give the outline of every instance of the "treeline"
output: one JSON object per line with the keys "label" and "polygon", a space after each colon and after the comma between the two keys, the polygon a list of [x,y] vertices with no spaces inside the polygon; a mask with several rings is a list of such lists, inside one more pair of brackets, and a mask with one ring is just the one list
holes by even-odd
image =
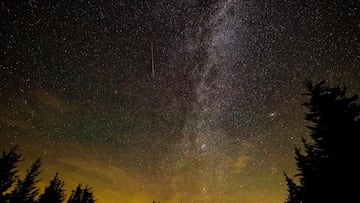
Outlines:
{"label": "treeline", "polygon": [[[338,86],[334,87],[325,86],[325,81],[315,84],[308,82],[306,86],[307,90],[305,94],[310,100],[303,105],[309,109],[305,116],[305,120],[309,121],[310,141],[303,138],[303,148],[295,148],[295,156],[298,173],[294,176],[299,180],[297,181],[285,174],[289,194],[285,203],[313,203],[324,202],[328,203],[337,202],[358,202],[356,180],[360,179],[357,165],[358,155],[358,144],[357,140],[360,135],[360,106],[357,102],[358,97],[356,95],[350,96],[346,96],[346,88]],[[41,165],[40,159],[36,160],[27,171],[24,179],[20,179],[18,175],[18,162],[22,160],[21,155],[17,152],[17,147],[14,147],[8,151],[4,151],[0,159],[0,203],[63,203],[65,199],[64,181],[60,180],[57,173],[45,189],[44,193],[39,195],[39,189],[35,186],[39,181],[39,169]],[[84,188],[79,184],[76,189],[72,191],[67,203],[95,203],[92,188],[87,186]]]}
{"label": "treeline", "polygon": [[295,181],[285,174],[289,194],[286,203],[320,203],[359,202],[357,193],[358,187],[356,180],[359,180],[358,161],[358,139],[360,135],[360,106],[357,102],[358,97],[356,95],[350,96],[346,96],[346,88],[338,86],[334,87],[328,87],[323,80],[322,82],[315,84],[308,82],[306,86],[307,90],[305,95],[309,97],[309,101],[303,105],[309,109],[305,116],[305,120],[309,121],[310,140],[303,139],[303,147],[300,151],[299,147],[295,149],[295,156],[298,173],[295,175],[299,181]]}
{"label": "treeline", "polygon": [[[4,150],[0,159],[0,203],[63,203],[66,198],[64,187],[64,181],[60,180],[57,173],[45,189],[44,193],[39,195],[39,188],[35,185],[41,180],[39,179],[41,162],[39,157],[29,168],[26,172],[24,179],[22,179],[17,175],[18,171],[18,163],[23,160],[21,154],[17,150],[16,146],[7,151]],[[72,191],[67,203],[94,203],[95,201],[92,188],[87,186],[83,187],[79,184],[76,189]]]}

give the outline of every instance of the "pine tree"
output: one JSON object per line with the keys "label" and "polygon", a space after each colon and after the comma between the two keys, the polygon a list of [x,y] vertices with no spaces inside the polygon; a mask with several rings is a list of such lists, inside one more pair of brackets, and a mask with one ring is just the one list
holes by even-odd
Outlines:
{"label": "pine tree", "polygon": [[71,195],[67,203],[95,203],[95,200],[93,194],[92,188],[87,186],[83,189],[82,190],[80,183],[75,190],[73,190]]}
{"label": "pine tree", "polygon": [[16,181],[17,177],[16,175],[18,171],[16,168],[17,168],[17,163],[21,160],[21,156],[17,151],[17,146],[12,147],[9,152],[3,151],[2,157],[0,159],[0,202],[5,202],[7,198],[8,195],[6,193],[8,190],[13,184]]}
{"label": "pine tree", "polygon": [[[346,97],[346,89],[341,87],[324,87],[325,81],[314,85],[310,82],[307,83],[307,91],[306,95],[310,97],[310,101],[304,104],[310,110],[305,116],[305,120],[310,121],[312,125],[307,126],[310,130],[311,143],[303,139],[304,154],[299,149],[295,149],[295,155],[300,183],[299,186],[294,185],[292,180],[286,176],[288,184],[289,195],[287,200],[292,200],[294,196],[301,197],[301,202],[305,203],[320,202],[346,202],[346,200],[355,199],[355,193],[350,193],[353,189],[347,181],[359,178],[356,168],[351,160],[357,160],[356,153],[357,155],[357,138],[360,134],[360,106],[356,104],[357,96]],[[294,191],[294,187],[300,188]]]}
{"label": "pine tree", "polygon": [[93,195],[92,188],[87,186],[86,186],[84,190],[83,189],[83,193],[82,202],[85,203],[95,203],[95,200]]}
{"label": "pine tree", "polygon": [[284,174],[287,183],[289,195],[285,203],[301,203],[301,190],[302,188],[294,183],[292,179],[287,176],[287,174]]}
{"label": "pine tree", "polygon": [[10,199],[10,203],[36,203],[35,198],[38,194],[39,189],[36,186],[36,182],[37,184],[40,180],[39,181],[38,177],[40,173],[39,169],[41,165],[41,161],[39,157],[31,166],[29,170],[27,170],[27,173],[24,180],[22,180],[18,179],[16,187],[12,193]]}
{"label": "pine tree", "polygon": [[81,185],[79,184],[75,190],[73,190],[71,195],[68,201],[66,202],[69,203],[81,203],[82,193]]}
{"label": "pine tree", "polygon": [[61,203],[63,202],[65,198],[64,181],[62,181],[58,178],[58,174],[55,175],[55,176],[50,182],[49,186],[46,187],[44,192],[45,193],[40,196],[38,203]]}

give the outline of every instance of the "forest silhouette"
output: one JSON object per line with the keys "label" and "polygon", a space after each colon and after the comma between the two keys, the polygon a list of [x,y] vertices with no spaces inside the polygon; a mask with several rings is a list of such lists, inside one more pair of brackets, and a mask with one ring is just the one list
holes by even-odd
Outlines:
{"label": "forest silhouette", "polygon": [[303,139],[303,149],[295,148],[295,156],[298,173],[294,177],[299,179],[297,183],[285,173],[285,177],[289,192],[286,203],[307,203],[356,202],[355,186],[349,183],[355,180],[359,180],[357,168],[354,162],[357,157],[357,139],[360,134],[360,121],[359,117],[360,107],[356,102],[358,98],[356,94],[349,97],[346,94],[346,88],[341,86],[331,87],[326,86],[324,81],[314,84],[309,81],[306,84],[306,91],[305,95],[309,97],[309,101],[303,105],[309,110],[305,115],[305,120],[312,123],[306,127],[310,130],[310,140]]}
{"label": "forest silhouette", "polygon": [[[324,81],[315,84],[309,80],[306,84],[306,91],[304,94],[308,97],[308,101],[304,105],[309,110],[305,115],[305,120],[310,123],[307,127],[310,131],[310,139],[303,139],[301,148],[295,148],[295,158],[298,172],[292,178],[285,173],[285,179],[287,183],[289,193],[285,203],[296,203],[351,202],[356,199],[355,187],[348,183],[352,180],[358,180],[358,175],[354,162],[356,160],[357,144],[357,138],[360,134],[360,105],[356,103],[358,98],[356,95],[350,96],[346,96],[346,88],[340,86],[332,87],[326,86]],[[22,155],[18,152],[17,145],[8,151],[4,150],[0,159],[0,203],[61,203],[65,201],[66,196],[64,188],[64,182],[60,179],[57,173],[45,189],[43,194],[39,194],[39,188],[35,185],[41,180],[39,179],[41,162],[40,158],[34,161],[27,171],[23,180],[18,175],[18,163],[23,160]],[[80,184],[72,192],[66,203],[94,203],[95,201],[92,188],[87,186],[83,188]]]}
{"label": "forest silhouette", "polygon": [[[17,175],[18,171],[18,162],[22,161],[22,156],[18,151],[16,146],[7,151],[4,150],[0,159],[0,203],[63,203],[66,197],[64,186],[64,181],[60,180],[58,174],[50,181],[49,185],[45,187],[44,193],[39,195],[39,188],[35,185],[41,180],[39,179],[41,162],[39,157],[29,168],[26,172],[24,179],[22,179]],[[67,203],[94,203],[95,201],[92,188],[87,186],[84,188],[79,184],[76,189],[72,191]]]}

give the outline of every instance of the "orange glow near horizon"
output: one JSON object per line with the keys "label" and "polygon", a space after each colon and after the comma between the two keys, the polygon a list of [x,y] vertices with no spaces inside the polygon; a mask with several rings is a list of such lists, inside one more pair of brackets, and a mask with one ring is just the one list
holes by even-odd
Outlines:
{"label": "orange glow near horizon", "polygon": [[[72,190],[80,183],[84,186],[88,185],[92,187],[98,203],[119,203],[123,202],[134,203],[150,203],[154,200],[162,202],[171,203],[188,202],[186,203],[204,202],[213,203],[217,202],[232,203],[239,202],[256,203],[260,202],[269,203],[283,202],[286,195],[286,187],[281,172],[272,170],[256,171],[257,175],[255,179],[246,169],[250,157],[241,157],[230,166],[222,179],[232,180],[228,182],[221,181],[223,185],[219,186],[207,185],[210,189],[202,188],[201,181],[197,175],[199,170],[193,167],[187,171],[183,171],[184,174],[171,174],[171,170],[165,174],[150,176],[151,173],[127,166],[123,163],[117,162],[110,163],[106,160],[107,152],[101,154],[97,154],[95,160],[91,154],[83,154],[82,151],[86,151],[90,153],[100,150],[91,147],[73,143],[67,143],[66,152],[65,156],[63,152],[65,146],[47,146],[40,142],[41,147],[34,145],[28,145],[29,142],[18,138],[19,148],[25,160],[19,163],[20,177],[23,177],[26,169],[36,157],[41,156],[42,160],[41,174],[40,176],[41,180],[38,184],[41,194],[45,187],[53,177],[55,173],[59,173],[60,178],[65,182],[66,195],[69,196]],[[211,190],[211,188],[218,188],[218,191]],[[213,178],[209,176],[209,181]]]}

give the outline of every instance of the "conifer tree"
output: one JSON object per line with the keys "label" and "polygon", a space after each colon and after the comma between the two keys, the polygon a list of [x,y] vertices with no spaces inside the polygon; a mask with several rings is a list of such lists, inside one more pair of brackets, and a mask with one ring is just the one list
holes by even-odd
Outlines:
{"label": "conifer tree", "polygon": [[310,111],[305,115],[305,120],[313,123],[307,126],[310,130],[311,141],[303,140],[303,146],[304,152],[302,153],[300,149],[295,149],[295,157],[299,173],[298,174],[300,185],[295,185],[292,179],[286,176],[289,192],[288,203],[297,202],[292,200],[296,197],[300,197],[301,203],[324,202],[348,202],[345,200],[357,200],[355,193],[348,192],[353,191],[353,187],[347,182],[353,179],[357,180],[359,176],[353,161],[357,159],[357,140],[360,135],[360,107],[356,102],[357,96],[346,97],[346,88],[340,87],[324,87],[325,81],[314,85],[311,81],[307,83],[307,91],[305,95],[309,96],[310,100],[304,104]]}
{"label": "conifer tree", "polygon": [[36,186],[36,182],[37,184],[40,180],[39,181],[38,177],[40,173],[39,169],[41,165],[41,161],[39,157],[31,166],[27,172],[26,176],[25,176],[24,180],[22,180],[18,179],[16,187],[12,193],[10,199],[10,203],[36,203],[35,198],[38,194],[39,189]]}
{"label": "conifer tree", "polygon": [[62,181],[58,178],[58,174],[55,175],[55,176],[50,182],[49,186],[46,187],[44,192],[40,197],[38,203],[61,203],[63,202],[65,198],[64,181]]}
{"label": "conifer tree", "polygon": [[81,203],[82,191],[80,183],[75,190],[73,190],[71,195],[68,201],[66,202],[69,203]]}
{"label": "conifer tree", "polygon": [[295,184],[292,179],[287,176],[287,174],[284,174],[285,176],[288,188],[289,195],[285,203],[301,203],[301,196],[300,190],[301,192],[301,187]]}
{"label": "conifer tree", "polygon": [[95,200],[93,195],[92,188],[87,186],[86,186],[84,190],[83,191],[82,202],[85,203],[95,203]]}
{"label": "conifer tree", "polygon": [[87,186],[83,189],[82,188],[80,184],[79,184],[75,190],[73,190],[71,195],[67,203],[95,203],[95,200],[93,194],[92,188]]}
{"label": "conifer tree", "polygon": [[8,153],[4,150],[2,155],[0,158],[0,202],[5,202],[5,199],[6,201],[8,195],[6,193],[8,190],[15,182],[17,178],[16,174],[17,174],[18,170],[16,169],[17,167],[17,163],[21,160],[21,156],[17,151],[17,146],[12,147]]}

